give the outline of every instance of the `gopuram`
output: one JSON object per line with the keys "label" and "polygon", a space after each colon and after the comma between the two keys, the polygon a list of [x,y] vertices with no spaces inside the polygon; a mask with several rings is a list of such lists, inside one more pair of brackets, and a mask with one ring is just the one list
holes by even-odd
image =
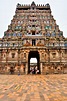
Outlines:
{"label": "gopuram", "polygon": [[4,32],[4,36],[1,38],[0,39],[0,74],[3,73],[7,74],[9,73],[14,74],[18,73],[23,74],[30,74],[31,70],[31,66],[30,61],[31,58],[36,58],[37,60],[36,68],[35,67],[34,63],[32,67],[33,68],[37,69],[38,70],[38,74],[42,74],[61,73],[67,73],[66,69],[67,65],[67,38],[64,37],[62,31],[60,31],[59,27],[56,23],[56,21],[53,16],[51,10],[50,6],[49,4],[43,5],[37,4],[36,6],[35,2],[33,2],[29,5],[22,5],[18,3],[16,7],[15,15],[14,15],[12,20],[11,21],[10,25],[8,25],[8,27],[7,31]]}

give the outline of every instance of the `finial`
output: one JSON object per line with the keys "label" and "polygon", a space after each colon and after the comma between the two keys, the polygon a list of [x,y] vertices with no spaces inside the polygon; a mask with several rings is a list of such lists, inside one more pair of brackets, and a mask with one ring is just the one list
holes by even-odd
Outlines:
{"label": "finial", "polygon": [[35,4],[34,0],[31,5],[35,5]]}

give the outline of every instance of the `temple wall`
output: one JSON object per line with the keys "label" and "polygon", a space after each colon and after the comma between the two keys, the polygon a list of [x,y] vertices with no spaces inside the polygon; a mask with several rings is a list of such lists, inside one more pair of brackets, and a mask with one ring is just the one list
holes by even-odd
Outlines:
{"label": "temple wall", "polygon": [[[2,55],[0,59],[0,73],[5,73],[9,74],[11,66],[13,66],[14,70],[14,74],[18,74],[18,69],[20,71],[20,75],[21,74],[27,73],[28,67],[28,57],[30,50],[24,50],[20,52],[18,56],[18,52],[17,51],[10,51],[8,54],[8,59],[7,58],[6,55],[6,53],[5,53]],[[40,65],[41,63],[43,64],[39,66],[41,66],[41,70],[42,74],[46,74],[59,73],[67,73],[66,67],[65,66],[67,59],[67,57],[65,60],[66,55],[65,57],[65,53],[61,58],[61,63],[60,60],[60,52],[59,54],[58,50],[53,51],[53,49],[51,52],[51,49],[49,54],[50,54],[48,57],[48,52],[47,52],[43,50],[37,50],[39,51],[40,59]],[[12,52],[13,54],[15,52],[15,56],[16,57],[12,58]],[[56,56],[52,57],[54,56],[51,54],[56,53]],[[24,67],[25,69],[26,72],[24,72]],[[6,57],[5,59],[4,57],[4,54],[5,54],[5,58]],[[50,61],[47,60],[50,58]],[[19,61],[19,65],[18,67],[18,63]],[[7,59],[7,62],[6,60],[6,59]]]}

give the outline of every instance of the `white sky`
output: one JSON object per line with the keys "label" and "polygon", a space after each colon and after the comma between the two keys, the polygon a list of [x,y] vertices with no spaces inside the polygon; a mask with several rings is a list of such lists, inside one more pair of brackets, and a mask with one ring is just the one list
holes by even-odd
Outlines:
{"label": "white sky", "polygon": [[37,59],[35,58],[31,58],[30,61],[30,63],[37,63]]}
{"label": "white sky", "polygon": [[[4,31],[6,31],[8,27],[8,25],[12,22],[10,21],[14,18],[13,17],[15,14],[16,7],[17,3],[24,4],[31,4],[33,0],[28,0],[30,1],[26,0],[1,0],[0,3],[0,38],[3,37],[4,33]],[[63,34],[66,38],[67,36],[67,0],[34,0],[36,4],[44,4],[49,3],[51,7],[52,14],[54,17],[54,18],[59,26],[60,30],[63,31]]]}

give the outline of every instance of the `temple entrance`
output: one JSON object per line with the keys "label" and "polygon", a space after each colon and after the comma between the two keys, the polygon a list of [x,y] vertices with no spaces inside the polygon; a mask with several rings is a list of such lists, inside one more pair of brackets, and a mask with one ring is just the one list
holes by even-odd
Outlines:
{"label": "temple entrance", "polygon": [[[39,52],[37,51],[31,51],[29,52],[28,61],[28,74],[31,74],[29,73],[34,74],[40,74],[41,73],[40,70],[40,59]],[[31,63],[32,58],[33,60]],[[36,62],[35,60],[36,58]]]}

